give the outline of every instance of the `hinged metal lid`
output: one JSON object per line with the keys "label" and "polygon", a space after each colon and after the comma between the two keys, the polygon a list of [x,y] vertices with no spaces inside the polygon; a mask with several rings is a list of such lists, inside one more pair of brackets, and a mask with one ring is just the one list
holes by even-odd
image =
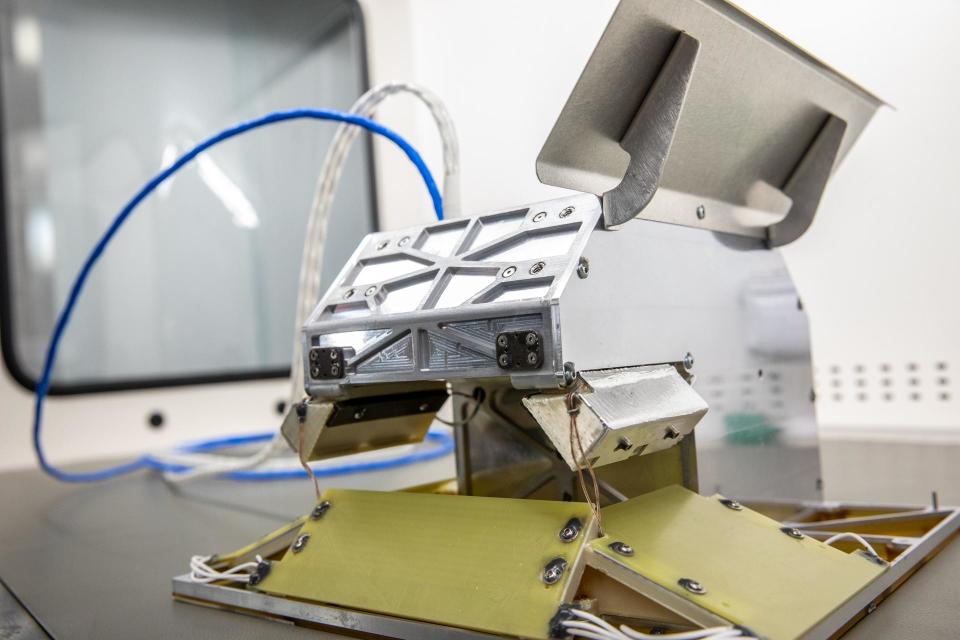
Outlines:
{"label": "hinged metal lid", "polygon": [[622,0],[592,55],[537,159],[537,174],[544,183],[603,195],[605,227],[621,224],[637,216],[767,239],[770,246],[781,246],[801,236],[812,221],[829,175],[849,150],[883,101],[732,5],[720,0]]}

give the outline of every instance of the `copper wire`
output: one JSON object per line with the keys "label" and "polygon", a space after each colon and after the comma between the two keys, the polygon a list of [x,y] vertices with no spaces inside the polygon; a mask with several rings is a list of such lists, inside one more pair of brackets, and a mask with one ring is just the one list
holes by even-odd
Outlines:
{"label": "copper wire", "polygon": [[298,454],[299,461],[309,477],[313,480],[316,498],[320,500],[321,493],[318,480],[312,468],[305,459],[305,411],[303,414],[298,408],[298,420],[299,424],[298,435],[299,439]]}
{"label": "copper wire", "polygon": [[[602,519],[600,508],[600,494],[598,481],[592,463],[586,458],[576,421],[579,412],[578,397],[573,391],[567,394],[567,411],[570,418],[570,453],[576,468],[581,490],[596,519],[599,535],[603,535]],[[574,441],[579,451],[579,459],[586,463],[588,471],[591,477],[593,486],[593,499],[588,491],[582,468],[577,462],[578,458],[574,450]]]}

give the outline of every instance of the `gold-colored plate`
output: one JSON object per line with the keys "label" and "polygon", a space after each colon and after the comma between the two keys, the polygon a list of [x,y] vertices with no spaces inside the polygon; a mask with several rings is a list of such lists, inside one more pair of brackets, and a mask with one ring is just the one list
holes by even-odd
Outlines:
{"label": "gold-colored plate", "polygon": [[[276,595],[513,636],[547,638],[550,620],[577,584],[582,567],[580,556],[584,542],[594,536],[589,506],[581,503],[407,493],[386,493],[330,489],[322,497],[332,505],[319,520],[306,520],[299,535],[310,535],[298,553],[289,550],[255,589]],[[559,556],[568,562],[561,581],[548,586],[541,580],[545,565]],[[584,529],[572,543],[561,542],[558,533],[573,516],[583,521]]]}
{"label": "gold-colored plate", "polygon": [[[748,509],[735,510],[721,504],[719,496],[705,498],[675,485],[602,509],[604,537],[593,540],[588,564],[624,582],[624,576],[636,576],[635,586],[648,591],[652,582],[677,596],[730,622],[749,627],[755,634],[774,640],[797,638],[884,572],[885,568],[861,554],[849,554],[807,537],[796,539],[781,531],[781,524]],[[681,586],[680,579],[692,579],[707,589],[700,596]],[[633,547],[633,556],[618,554],[608,546],[616,540]]]}

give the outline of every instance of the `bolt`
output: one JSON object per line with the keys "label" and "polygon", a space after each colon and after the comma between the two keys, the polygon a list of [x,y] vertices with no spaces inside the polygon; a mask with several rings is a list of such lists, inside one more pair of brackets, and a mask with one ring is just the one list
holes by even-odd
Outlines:
{"label": "bolt", "polygon": [[311,377],[316,378],[320,378],[321,376],[321,371],[319,367],[314,366],[310,368],[310,373]]}
{"label": "bolt", "polygon": [[625,438],[626,437],[621,437],[618,442],[614,450],[617,451],[629,451],[633,446],[629,439]]}
{"label": "bolt", "polygon": [[699,220],[703,220],[704,219],[706,215],[706,211],[704,206],[703,205],[699,205],[696,210],[696,215]]}
{"label": "bolt", "polygon": [[429,407],[430,406],[426,403],[422,403],[418,408],[420,412],[422,412],[427,411],[427,410]]}
{"label": "bolt", "polygon": [[299,553],[305,547],[307,542],[310,538],[310,534],[304,533],[297,538],[292,546],[292,551],[295,553]]}
{"label": "bolt", "polygon": [[545,268],[545,264],[542,260],[532,265],[529,271],[530,274],[536,274],[541,272]]}
{"label": "bolt", "polygon": [[542,211],[538,213],[533,217],[532,221],[536,223],[541,221],[545,219],[547,217],[547,213],[544,211]]}
{"label": "bolt", "polygon": [[607,545],[611,550],[620,555],[628,557],[632,557],[635,552],[633,547],[621,541],[615,541]]}
{"label": "bolt", "polygon": [[339,353],[338,351],[334,349],[329,352],[329,359],[332,361],[337,361],[339,358]]}
{"label": "bolt", "polygon": [[348,299],[355,295],[355,289],[351,288],[344,293],[343,298]]}
{"label": "bolt", "polygon": [[565,362],[563,368],[563,375],[564,385],[567,386],[572,385],[576,377],[576,370],[574,362]]}
{"label": "bolt", "polygon": [[365,296],[369,297],[375,294],[377,290],[377,286],[371,286],[367,288],[365,292]]}
{"label": "bolt", "polygon": [[694,358],[692,354],[688,352],[685,356],[683,360],[683,364],[685,369],[689,370],[693,368],[695,362]]}
{"label": "bolt", "polygon": [[527,354],[526,360],[528,364],[532,366],[536,365],[538,361],[538,356],[536,352],[531,352]]}
{"label": "bolt", "polygon": [[516,266],[510,266],[502,270],[501,277],[506,278],[510,277],[516,273]]}
{"label": "bolt", "polygon": [[506,334],[500,334],[497,338],[497,345],[502,348],[507,347],[508,343],[508,338]]}
{"label": "bolt", "polygon": [[501,368],[509,368],[509,357],[505,354],[501,354],[498,358],[498,363]]}
{"label": "bolt", "polygon": [[559,214],[559,218],[565,218],[569,216],[574,213],[576,207],[570,206],[563,208]]}
{"label": "bolt", "polygon": [[793,538],[798,539],[803,539],[803,534],[797,529],[793,527],[787,527],[785,526],[780,529],[781,532]]}
{"label": "bolt", "polygon": [[707,589],[702,584],[695,580],[687,578],[681,578],[678,582],[679,585],[695,595],[703,595],[707,593]]}
{"label": "bolt", "polygon": [[559,557],[550,561],[544,568],[541,578],[544,583],[548,585],[553,585],[560,581],[567,567],[567,561]]}
{"label": "bolt", "polygon": [[321,519],[330,508],[331,504],[329,501],[325,500],[315,506],[311,514],[311,519],[316,520]]}
{"label": "bolt", "polygon": [[586,257],[581,257],[577,269],[577,274],[580,279],[586,279],[589,274],[589,261]]}
{"label": "bolt", "polygon": [[529,332],[525,337],[525,342],[527,346],[532,347],[537,344],[539,338],[535,332]]}
{"label": "bolt", "polygon": [[330,372],[332,376],[339,376],[341,371],[340,366],[336,364],[332,364],[330,368]]}
{"label": "bolt", "polygon": [[732,499],[722,498],[719,502],[726,507],[732,510],[739,511],[743,511],[743,506],[737,501]]}
{"label": "bolt", "polygon": [[382,250],[388,246],[389,242],[390,241],[384,240],[377,245],[376,249],[378,250]]}
{"label": "bolt", "polygon": [[666,428],[665,433],[663,437],[665,439],[677,439],[680,435],[679,431],[671,425]]}
{"label": "bolt", "polygon": [[403,236],[400,240],[399,239],[398,246],[402,247],[406,246],[409,242],[411,237],[407,236]]}
{"label": "bolt", "polygon": [[319,359],[319,351],[315,350],[311,350],[309,354],[309,358],[310,362],[314,363],[318,361]]}
{"label": "bolt", "polygon": [[558,536],[561,541],[567,543],[571,542],[577,538],[582,528],[582,523],[580,519],[576,518],[571,518],[558,533]]}
{"label": "bolt", "polygon": [[355,420],[360,420],[365,414],[365,408],[361,408],[356,411],[355,412],[353,416]]}

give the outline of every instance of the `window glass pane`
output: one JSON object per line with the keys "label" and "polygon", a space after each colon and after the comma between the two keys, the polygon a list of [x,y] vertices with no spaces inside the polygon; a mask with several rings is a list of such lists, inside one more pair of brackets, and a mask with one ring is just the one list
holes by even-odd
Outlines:
{"label": "window glass pane", "polygon": [[[37,377],[56,314],[84,257],[125,201],[164,165],[195,142],[231,124],[275,110],[306,106],[347,109],[365,88],[362,29],[357,6],[344,0],[232,0],[226,1],[164,0],[23,0],[3,3],[0,13],[5,259],[10,293],[2,329],[8,333],[6,360],[32,379]],[[92,276],[61,349],[54,383],[64,385],[262,373],[288,367],[302,242],[315,181],[336,123],[297,121],[270,126],[228,141],[201,157],[145,202],[118,235]],[[324,281],[329,282],[373,223],[373,197],[367,145],[360,139],[349,159],[336,197],[326,247]]]}

